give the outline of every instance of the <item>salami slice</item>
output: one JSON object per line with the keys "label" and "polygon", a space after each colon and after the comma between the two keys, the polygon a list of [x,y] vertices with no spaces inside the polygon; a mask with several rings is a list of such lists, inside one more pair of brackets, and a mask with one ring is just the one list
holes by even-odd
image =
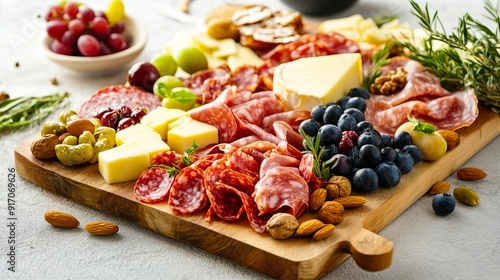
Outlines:
{"label": "salami slice", "polygon": [[131,108],[138,107],[145,108],[148,112],[156,108],[161,106],[161,98],[138,87],[121,85],[116,85],[103,88],[97,91],[85,102],[81,106],[79,110],[79,117],[89,119],[95,116],[101,108],[110,108],[115,109],[123,106],[127,106]]}
{"label": "salami slice", "polygon": [[184,214],[196,212],[204,208],[207,204],[208,200],[206,195],[204,177],[204,172],[199,168],[193,166],[189,166],[182,169],[175,177],[170,190],[170,194],[168,198],[168,203],[175,212]]}
{"label": "salami slice", "polygon": [[293,168],[285,167],[276,167],[266,173],[266,175],[257,182],[253,196],[260,213],[266,213],[287,212],[297,217],[298,217],[307,209],[309,202],[309,189],[306,182]]}
{"label": "salami slice", "polygon": [[189,111],[190,117],[196,120],[207,123],[214,126],[218,129],[219,137],[219,143],[229,143],[236,139],[236,136],[238,132],[238,123],[230,108],[224,104],[209,103]]}
{"label": "salami slice", "polygon": [[136,182],[134,186],[134,193],[136,197],[139,201],[151,203],[159,202],[167,199],[174,177],[170,177],[165,168],[159,167],[153,167],[144,171],[140,176]]}
{"label": "salami slice", "polygon": [[231,108],[237,118],[246,123],[250,123],[259,125],[264,117],[274,114],[278,113],[283,112],[284,109],[281,102],[276,98],[268,97],[258,99],[254,99],[239,105]]}
{"label": "salami slice", "polygon": [[[206,186],[207,190],[207,194],[211,204],[211,210],[220,218],[227,221],[234,221],[238,220],[243,212],[245,211],[240,195],[241,192],[236,189],[235,188],[219,182],[207,182]],[[207,171],[210,169],[209,167]]]}
{"label": "salami slice", "polygon": [[285,155],[275,154],[274,155],[266,158],[261,164],[259,174],[262,179],[270,170],[280,166],[285,167],[298,167],[301,162],[301,161],[293,157]]}

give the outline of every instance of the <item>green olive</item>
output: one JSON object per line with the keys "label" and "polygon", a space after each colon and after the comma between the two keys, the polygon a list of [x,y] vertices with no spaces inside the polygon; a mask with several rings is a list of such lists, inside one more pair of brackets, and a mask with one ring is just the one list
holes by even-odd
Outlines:
{"label": "green olive", "polygon": [[78,143],[78,138],[76,136],[70,135],[66,137],[65,137],[63,141],[62,140],[62,144],[69,145],[77,145]]}
{"label": "green olive", "polygon": [[102,125],[100,119],[96,118],[93,118],[89,119],[95,126],[97,128],[101,126]]}
{"label": "green olive", "polygon": [[94,151],[94,155],[90,161],[89,159],[89,163],[92,164],[96,163],[98,161],[98,157],[99,153],[105,151],[109,149],[109,143],[108,139],[104,138],[100,139],[102,140],[97,141],[93,147]]}
{"label": "green olive", "polygon": [[97,127],[95,132],[94,133],[94,137],[97,141],[98,142],[105,138],[108,140],[108,149],[109,149],[115,146],[116,142],[116,131],[112,128],[105,126],[99,126],[101,127]]}
{"label": "green olive", "polygon": [[84,143],[84,144],[73,145],[59,144],[55,146],[56,154],[57,158],[66,166],[73,166],[82,164],[86,163],[91,160],[94,155],[94,150],[91,144]]}
{"label": "green olive", "polygon": [[71,110],[65,110],[67,111],[62,111],[59,115],[59,120],[62,124],[66,124],[71,121],[78,119],[78,115],[75,111]]}
{"label": "green olive", "polygon": [[41,131],[41,135],[44,136],[48,134],[53,134],[59,136],[66,132],[66,129],[64,125],[60,123],[56,122],[46,122],[42,127]]}

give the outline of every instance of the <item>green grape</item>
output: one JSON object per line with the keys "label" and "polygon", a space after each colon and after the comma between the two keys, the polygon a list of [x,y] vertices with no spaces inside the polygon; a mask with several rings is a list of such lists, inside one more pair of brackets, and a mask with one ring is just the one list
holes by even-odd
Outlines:
{"label": "green grape", "polygon": [[198,71],[208,69],[208,64],[206,56],[202,52],[196,48],[188,47],[189,48],[184,48],[179,51],[175,56],[178,66],[183,70],[189,74],[192,74]]}
{"label": "green grape", "polygon": [[162,98],[166,97],[161,91],[160,93],[159,85],[160,83],[164,85],[166,88],[173,89],[179,87],[183,87],[184,85],[182,81],[178,78],[174,76],[168,75],[164,75],[166,76],[162,76],[158,79],[156,81],[153,87],[153,90],[154,94]]}
{"label": "green grape", "polygon": [[155,55],[150,61],[150,63],[154,65],[156,67],[160,74],[160,76],[171,75],[175,75],[178,66],[172,55],[164,53],[162,53]]}
{"label": "green grape", "polygon": [[105,12],[108,23],[112,26],[121,21],[126,19],[126,18],[123,1],[119,0],[111,0],[106,11]]}

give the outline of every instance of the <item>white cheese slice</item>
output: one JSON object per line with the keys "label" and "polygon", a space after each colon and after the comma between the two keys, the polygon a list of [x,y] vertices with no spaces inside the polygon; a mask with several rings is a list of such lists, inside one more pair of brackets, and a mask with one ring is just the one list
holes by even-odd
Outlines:
{"label": "white cheese slice", "polygon": [[275,70],[273,84],[273,91],[280,95],[293,109],[298,109],[311,110],[314,106],[336,101],[347,94],[350,89],[361,86],[363,80],[361,55],[358,53],[350,53],[325,56],[303,58],[278,65]]}

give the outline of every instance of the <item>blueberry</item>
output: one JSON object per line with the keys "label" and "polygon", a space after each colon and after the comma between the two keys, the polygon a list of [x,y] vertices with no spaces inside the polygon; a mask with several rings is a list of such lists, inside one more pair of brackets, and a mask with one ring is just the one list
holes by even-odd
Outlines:
{"label": "blueberry", "polygon": [[342,106],[344,109],[351,108],[355,108],[359,110],[364,113],[366,109],[367,105],[365,99],[364,99],[360,97],[352,97],[344,104],[346,105]]}
{"label": "blueberry", "polygon": [[378,147],[381,147],[382,139],[379,134],[375,130],[371,129],[372,130],[368,129],[359,134],[358,136],[358,140],[357,144],[359,148],[367,144],[372,144]]}
{"label": "blueberry", "polygon": [[396,150],[397,157],[396,158],[395,163],[400,170],[402,174],[406,174],[410,172],[413,169],[414,165],[413,159],[411,155],[407,153],[400,150]]}
{"label": "blueberry", "polygon": [[381,161],[384,162],[395,162],[397,155],[396,151],[391,147],[383,147],[381,150]]}
{"label": "blueberry", "polygon": [[439,194],[435,195],[432,201],[432,207],[436,214],[440,216],[445,216],[450,214],[454,211],[456,204],[454,197],[449,194],[445,193],[441,194]]}
{"label": "blueberry", "polygon": [[369,168],[361,168],[354,173],[352,177],[352,190],[358,192],[369,192],[374,190],[378,187],[379,181],[378,175],[376,173],[373,169]]}
{"label": "blueberry", "polygon": [[380,149],[376,146],[372,144],[368,144],[361,146],[359,149],[359,155],[361,163],[365,166],[370,167],[374,167],[378,164],[379,164],[381,160],[381,156]]}
{"label": "blueberry", "polygon": [[352,130],[354,131],[356,127],[356,123],[357,124],[355,119],[352,115],[348,114],[342,114],[339,119],[337,123],[338,127],[344,131]]}
{"label": "blueberry", "polygon": [[343,113],[345,114],[349,114],[353,116],[355,119],[357,124],[358,123],[364,121],[365,121],[364,113],[359,110],[360,109],[354,108],[347,108],[349,109],[345,109]]}
{"label": "blueberry", "polygon": [[314,107],[313,107],[311,111],[311,118],[321,124],[325,123],[324,122],[324,119],[323,119],[326,108],[326,106],[322,105],[318,105]]}
{"label": "blueberry", "polygon": [[340,141],[342,136],[342,131],[338,126],[331,124],[325,124],[319,128],[320,140],[320,146],[326,146],[335,145],[339,144]]}
{"label": "blueberry", "polygon": [[342,109],[342,107],[336,104],[335,104],[328,106],[325,110],[325,112],[323,118],[323,123],[326,124],[332,124],[337,125],[337,123],[340,117],[343,113],[344,109]]}
{"label": "blueberry", "polygon": [[356,146],[355,146],[349,151],[348,155],[351,160],[351,164],[353,168],[356,167],[363,167],[363,165],[361,162],[359,154],[359,148]]}
{"label": "blueberry", "polygon": [[397,166],[392,162],[381,162],[375,169],[375,170],[379,178],[379,185],[383,187],[393,187],[397,185],[400,181],[402,175],[401,172]]}
{"label": "blueberry", "polygon": [[336,105],[337,104],[343,108],[343,109],[347,109],[347,107],[345,107],[346,103],[352,98],[348,96],[343,96],[345,97],[341,97],[338,101],[337,99]]}
{"label": "blueberry", "polygon": [[330,146],[328,146],[324,148],[323,152],[320,157],[321,162],[325,162],[329,160],[335,155],[339,153],[338,148],[334,145]]}
{"label": "blueberry", "polygon": [[347,155],[341,154],[336,154],[332,157],[332,161],[331,168],[332,170],[335,175],[346,176],[348,175],[351,169],[351,160]]}
{"label": "blueberry", "polygon": [[303,130],[305,134],[306,134],[312,137],[316,137],[320,128],[320,124],[314,120],[313,119],[309,119],[301,122],[299,126],[299,130]]}
{"label": "blueberry", "polygon": [[408,132],[404,131],[399,131],[394,135],[392,147],[395,149],[402,149],[404,146],[413,144],[412,143],[412,139],[411,136]]}
{"label": "blueberry", "polygon": [[402,151],[407,153],[410,154],[413,159],[414,163],[415,164],[420,163],[418,162],[422,161],[422,154],[421,149],[414,145],[407,145],[403,147]]}
{"label": "blueberry", "polygon": [[382,147],[392,147],[392,137],[391,139],[390,135],[383,133],[379,134],[381,135],[382,141]]}
{"label": "blueberry", "polygon": [[355,129],[359,136],[362,132],[368,129],[374,129],[373,125],[368,121],[365,120],[365,121],[358,122]]}
{"label": "blueberry", "polygon": [[365,99],[370,99],[370,95],[369,91],[364,88],[360,87],[356,87],[358,88],[353,88],[349,91],[348,96],[353,97],[359,97]]}

